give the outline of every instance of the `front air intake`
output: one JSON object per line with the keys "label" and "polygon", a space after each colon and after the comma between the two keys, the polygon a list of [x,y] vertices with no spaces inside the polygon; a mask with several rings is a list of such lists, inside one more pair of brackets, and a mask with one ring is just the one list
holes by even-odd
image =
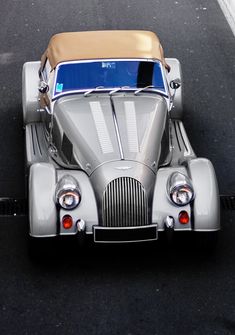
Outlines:
{"label": "front air intake", "polygon": [[102,208],[103,222],[103,226],[108,227],[126,227],[143,226],[148,225],[148,204],[144,188],[143,187],[140,182],[132,178],[126,177],[122,177],[116,179],[109,183],[105,190],[103,197]]}

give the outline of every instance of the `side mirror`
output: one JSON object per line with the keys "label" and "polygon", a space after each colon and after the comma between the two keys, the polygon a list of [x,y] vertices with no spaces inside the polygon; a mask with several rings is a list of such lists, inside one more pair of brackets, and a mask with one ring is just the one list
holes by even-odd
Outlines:
{"label": "side mirror", "polygon": [[40,84],[39,88],[38,89],[40,93],[44,94],[48,92],[49,90],[49,86],[45,81],[41,81]]}
{"label": "side mirror", "polygon": [[179,88],[181,85],[181,80],[178,78],[173,80],[170,82],[170,87],[175,90]]}

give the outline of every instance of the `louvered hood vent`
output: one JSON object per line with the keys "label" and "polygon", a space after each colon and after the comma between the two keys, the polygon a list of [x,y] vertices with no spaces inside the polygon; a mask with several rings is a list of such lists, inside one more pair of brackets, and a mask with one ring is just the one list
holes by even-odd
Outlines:
{"label": "louvered hood vent", "polygon": [[143,226],[148,224],[148,204],[146,195],[143,187],[140,182],[132,178],[128,177],[121,177],[116,179],[109,183],[104,192],[102,204],[103,226],[110,227],[122,227],[139,226]]}

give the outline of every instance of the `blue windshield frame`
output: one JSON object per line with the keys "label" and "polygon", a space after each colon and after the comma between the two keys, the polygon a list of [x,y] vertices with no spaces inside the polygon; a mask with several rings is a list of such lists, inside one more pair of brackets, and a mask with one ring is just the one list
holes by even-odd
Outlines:
{"label": "blue windshield frame", "polygon": [[67,62],[61,63],[56,67],[55,80],[53,92],[53,100],[65,95],[72,94],[85,91],[99,87],[102,91],[109,90],[120,87],[127,87],[127,89],[134,90],[153,85],[155,90],[167,97],[168,96],[161,63],[159,61],[145,60],[120,60],[112,59],[110,60],[98,60],[74,62]]}

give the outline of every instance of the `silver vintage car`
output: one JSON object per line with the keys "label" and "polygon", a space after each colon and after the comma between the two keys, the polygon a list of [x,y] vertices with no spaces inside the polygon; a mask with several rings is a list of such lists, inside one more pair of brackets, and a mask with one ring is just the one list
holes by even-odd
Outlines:
{"label": "silver vintage car", "polygon": [[181,66],[176,58],[164,58],[163,49],[157,36],[151,31],[129,31],[101,31],[60,33],[52,37],[40,61],[28,62],[23,65],[23,86],[22,90],[23,108],[26,142],[26,157],[29,174],[29,234],[34,238],[38,238],[74,235],[83,239],[90,234],[95,243],[118,243],[152,241],[162,234],[180,231],[202,232],[201,236],[213,236],[220,228],[220,211],[217,181],[211,162],[203,158],[197,158],[191,146],[182,121],[182,89]]}

